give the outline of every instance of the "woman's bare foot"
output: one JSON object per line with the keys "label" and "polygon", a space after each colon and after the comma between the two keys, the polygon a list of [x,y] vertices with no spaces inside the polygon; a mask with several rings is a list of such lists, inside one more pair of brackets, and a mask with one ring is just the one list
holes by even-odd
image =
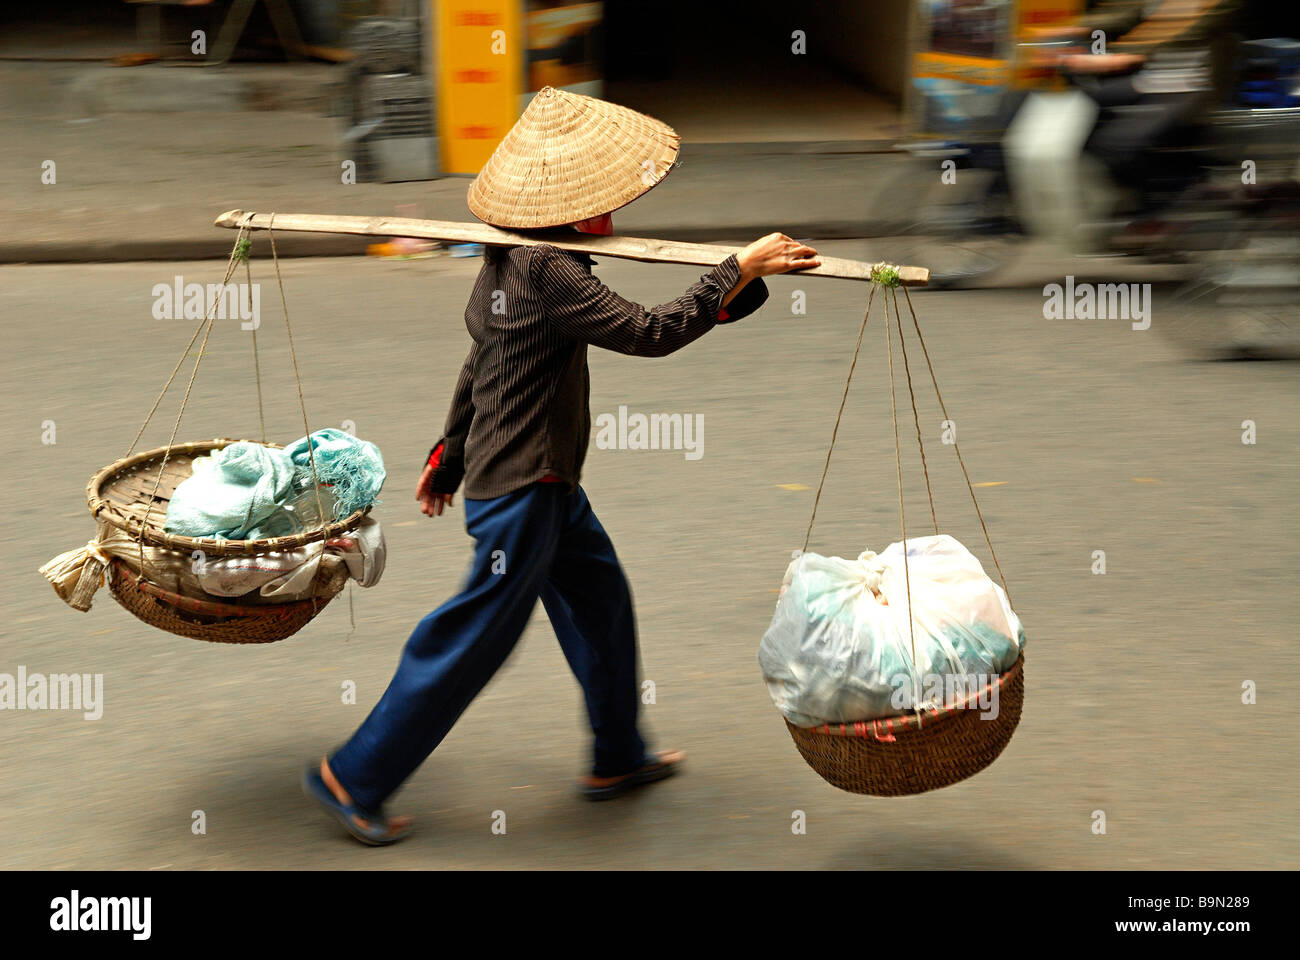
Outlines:
{"label": "woman's bare foot", "polygon": [[[342,786],[332,772],[326,759],[323,755],[320,767],[320,773],[323,781],[337,800],[345,806],[353,806],[353,799]],[[412,818],[408,816],[392,816],[387,819],[388,835],[391,836],[409,829],[412,823]],[[363,829],[367,829],[371,826],[368,820],[354,816],[353,821]]]}

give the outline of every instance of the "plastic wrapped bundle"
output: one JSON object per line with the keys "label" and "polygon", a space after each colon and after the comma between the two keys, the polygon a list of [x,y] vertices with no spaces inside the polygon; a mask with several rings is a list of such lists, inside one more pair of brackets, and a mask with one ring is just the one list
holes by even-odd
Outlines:
{"label": "plastic wrapped bundle", "polygon": [[[312,433],[298,440],[283,450],[252,442],[236,442],[192,461],[193,474],[177,486],[168,503],[164,530],[189,537],[255,540],[286,536],[340,520],[375,503],[387,475],[378,447],[338,429],[326,428]],[[313,483],[312,454],[320,487],[320,510],[316,509],[317,491]]]}
{"label": "plastic wrapped bundle", "polygon": [[[914,709],[951,705],[982,678],[994,678],[1014,665],[1024,644],[1024,632],[1002,589],[986,576],[978,560],[953,537],[942,535],[907,540],[907,574],[910,579],[912,631],[908,623],[908,589],[901,543],[891,544],[881,555],[866,551],[854,561],[804,552],[788,566],[774,617],[760,645],[759,662],[775,705],[791,723],[803,727],[874,719],[908,713]],[[911,662],[914,641],[917,663]]]}
{"label": "plastic wrapped bundle", "polygon": [[375,444],[359,439],[344,431],[333,428],[324,428],[289,445],[284,451],[303,477],[311,479],[311,459],[314,452],[315,474],[321,485],[331,487],[331,520],[337,520],[374,503],[386,479],[386,473],[381,453]]}

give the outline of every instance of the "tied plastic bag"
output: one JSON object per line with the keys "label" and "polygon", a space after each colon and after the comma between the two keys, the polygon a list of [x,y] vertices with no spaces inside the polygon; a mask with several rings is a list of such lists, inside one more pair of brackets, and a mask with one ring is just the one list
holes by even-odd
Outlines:
{"label": "tied plastic bag", "polygon": [[902,543],[892,543],[881,555],[866,551],[854,561],[804,552],[789,564],[773,619],[760,644],[759,662],[773,702],[791,723],[802,727],[876,719],[954,703],[971,690],[972,682],[988,682],[1014,665],[1026,640],[1019,619],[1010,607],[1004,591],[986,576],[977,558],[949,535],[908,539],[907,558],[916,659],[914,670]]}

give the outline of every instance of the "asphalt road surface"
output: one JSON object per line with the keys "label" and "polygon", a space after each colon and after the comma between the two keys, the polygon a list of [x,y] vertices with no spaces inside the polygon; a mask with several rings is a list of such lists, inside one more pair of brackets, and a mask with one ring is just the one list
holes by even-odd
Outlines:
{"label": "asphalt road surface", "polygon": [[[1128,320],[1044,320],[1040,288],[914,294],[913,300],[1028,643],[1024,721],[1001,759],[970,781],[912,799],[874,799],[835,791],[803,764],[766,692],[755,658],[787,561],[803,535],[868,289],[850,281],[776,278],[764,312],[659,361],[592,352],[592,410],[702,415],[704,451],[591,449],[583,482],[622,556],[637,599],[644,672],[655,688],[643,722],[654,744],[688,750],[684,775],[612,803],[586,804],[572,790],[590,749],[579,693],[540,608],[513,657],[391,805],[419,819],[411,840],[380,852],[359,847],[299,795],[299,767],[348,736],[383,691],[411,626],[457,589],[470,552],[460,505],[436,521],[419,515],[412,489],[469,343],[461,317],[478,262],[443,258],[423,261],[319,260],[286,263],[285,279],[312,428],[349,422],[384,451],[390,475],[376,513],[389,539],[389,569],[378,587],[354,591],[355,632],[345,595],[290,641],[258,647],[211,645],[157,631],[131,618],[103,591],[84,616],[61,604],[36,567],[93,535],[83,496],[88,476],[125,452],[194,325],[151,317],[155,283],[219,281],[222,263],[0,267],[0,300],[6,328],[0,671],[102,673],[103,718],[64,711],[0,711],[0,866],[7,868],[1285,868],[1300,862],[1295,799],[1297,746],[1296,475],[1300,411],[1294,364],[1193,363],[1158,332],[1170,317],[1157,290],[1150,330],[1135,331]],[[846,557],[899,539],[899,524],[883,316],[876,302],[811,547]],[[183,440],[258,432],[250,336],[231,321],[218,323],[179,434]],[[993,569],[923,368],[912,371],[940,523]],[[270,264],[257,258],[268,434],[284,443],[303,434]],[[644,303],[675,298],[700,270],[605,261],[596,270],[613,288]],[[910,533],[928,533],[928,510],[900,358],[896,361]],[[177,383],[143,443],[165,443],[183,383]],[[827,253],[867,257],[872,251],[851,243],[825,245]],[[796,290],[807,294],[807,314],[791,313]],[[356,704],[342,702],[345,682],[356,683]],[[1255,444],[1242,443],[1245,420],[1255,423]]]}

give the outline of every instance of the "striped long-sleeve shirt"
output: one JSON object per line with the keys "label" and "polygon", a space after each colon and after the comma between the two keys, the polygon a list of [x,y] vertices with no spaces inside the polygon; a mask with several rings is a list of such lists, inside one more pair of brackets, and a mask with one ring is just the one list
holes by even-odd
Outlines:
{"label": "striped long-sleeve shirt", "polygon": [[762,280],[750,281],[722,312],[722,298],[742,278],[736,256],[730,256],[674,300],[648,309],[617,295],[591,274],[592,259],[547,245],[489,249],[464,315],[473,343],[458,379],[443,435],[435,448],[433,491],[453,493],[464,478],[466,498],[487,499],[502,496],[545,477],[577,486],[590,437],[588,346],[593,345],[633,356],[665,356],[696,340],[720,322],[734,321],[753,312],[768,298]]}

